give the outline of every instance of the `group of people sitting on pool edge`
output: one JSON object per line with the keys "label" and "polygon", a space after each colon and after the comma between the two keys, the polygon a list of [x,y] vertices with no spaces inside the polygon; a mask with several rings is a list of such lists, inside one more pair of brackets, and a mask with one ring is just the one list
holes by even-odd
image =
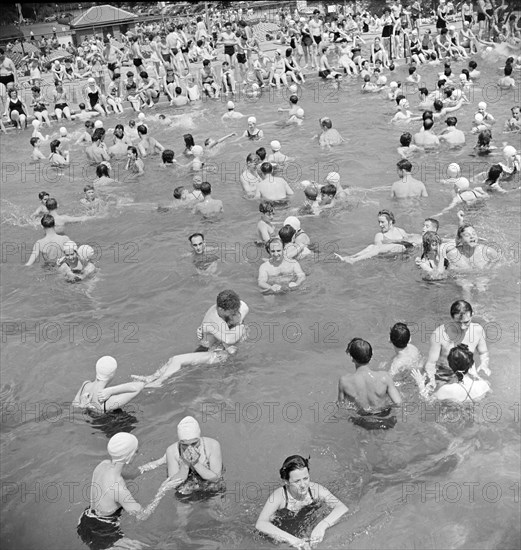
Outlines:
{"label": "group of people sitting on pool edge", "polygon": [[[357,425],[370,430],[391,428],[397,423],[391,409],[401,406],[402,397],[392,378],[401,372],[410,372],[424,398],[462,402],[472,402],[484,396],[490,389],[489,383],[480,377],[480,371],[489,376],[489,356],[483,326],[472,322],[473,308],[467,301],[458,300],[451,305],[451,321],[437,327],[431,337],[429,353],[423,371],[420,352],[410,341],[410,331],[405,323],[397,323],[391,328],[390,340],[396,351],[388,370],[374,370],[370,367],[372,348],[368,341],[356,337],[349,342],[346,352],[355,366],[355,372],[341,377],[338,386],[338,403],[356,412],[348,418]],[[128,433],[117,433],[108,443],[109,460],[105,460],[94,470],[90,505],[81,517],[78,532],[86,542],[96,536],[96,525],[109,525],[115,541],[123,536],[119,528],[119,517],[123,509],[135,515],[137,519],[147,519],[167,491],[176,488],[179,495],[188,495],[200,490],[207,495],[225,491],[221,447],[216,440],[203,436],[196,418],[186,417],[177,425],[178,442],[170,446],[162,457],[140,466],[139,474],[166,464],[168,477],[161,485],[151,504],[144,509],[129,493],[123,478],[133,476],[123,467],[131,462],[137,451],[137,439]],[[172,357],[164,366],[151,376],[134,376],[136,381],[112,387],[108,385],[116,373],[117,365],[115,358],[104,356],[96,363],[96,380],[84,382],[73,401],[74,406],[100,413],[112,411],[128,403],[145,387],[154,387],[158,378],[162,382],[185,365],[212,364],[235,352],[237,344],[248,336],[244,321],[249,309],[234,291],[226,290],[218,295],[216,304],[208,310],[198,331],[201,344],[196,352]],[[268,498],[256,524],[259,531],[297,547],[307,548],[323,539],[325,531],[347,512],[347,507],[321,485],[310,482],[308,461],[297,455],[287,458],[280,472],[284,484]],[[284,521],[285,514],[294,519],[304,517],[322,502],[330,512],[313,526],[311,534],[291,533]],[[473,355],[476,350],[481,361],[476,369]]]}

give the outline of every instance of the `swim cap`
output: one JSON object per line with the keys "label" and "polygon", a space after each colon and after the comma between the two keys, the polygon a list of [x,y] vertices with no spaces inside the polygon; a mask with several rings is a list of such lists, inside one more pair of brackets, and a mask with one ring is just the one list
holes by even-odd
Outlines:
{"label": "swim cap", "polygon": [[90,84],[94,84],[95,83],[95,79],[93,77],[89,77],[88,79],[88,83]]}
{"label": "swim cap", "polygon": [[60,61],[59,60],[55,60],[54,62],[55,66],[59,66],[60,65]]}
{"label": "swim cap", "polygon": [[258,90],[259,88],[259,84],[255,83],[253,83],[252,86],[252,90]]}
{"label": "swim cap", "polygon": [[460,174],[461,170],[459,165],[456,163],[450,163],[447,169],[447,174],[452,178],[456,177]]}
{"label": "swim cap", "polygon": [[281,149],[281,145],[279,141],[275,140],[270,143],[270,147],[274,150],[272,151],[278,151]]}
{"label": "swim cap", "polygon": [[64,243],[63,249],[65,254],[70,254],[77,251],[77,246],[75,242],[73,241],[68,241]]}
{"label": "swim cap", "polygon": [[228,101],[227,105],[227,109],[231,110],[235,108],[235,105],[233,101]]}
{"label": "swim cap", "polygon": [[256,124],[257,121],[256,118],[252,116],[253,117],[249,117],[247,121],[249,125],[251,122],[252,124]]}
{"label": "swim cap", "polygon": [[336,172],[331,172],[327,175],[326,180],[330,183],[338,183],[340,180],[340,175]]}
{"label": "swim cap", "polygon": [[203,149],[201,146],[197,145],[194,145],[191,150],[194,155],[194,156],[198,156],[202,155],[203,151]]}
{"label": "swim cap", "polygon": [[479,103],[478,104],[478,109],[482,110],[486,110],[487,106],[486,102],[481,102]]}
{"label": "swim cap", "polygon": [[[455,89],[452,91],[452,95],[451,97],[455,99],[460,99],[462,96],[462,91],[459,89]],[[464,76],[466,75],[461,75]]]}
{"label": "swim cap", "polygon": [[292,93],[297,93],[298,91],[298,87],[294,84],[293,84],[289,87],[289,91]]}
{"label": "swim cap", "polygon": [[390,88],[397,88],[398,86],[397,82],[393,81],[390,84]]}
{"label": "swim cap", "polygon": [[383,76],[379,77],[379,80],[381,84],[386,84],[387,82],[387,77],[385,75],[381,75]]}
{"label": "swim cap", "polygon": [[297,109],[296,114],[297,116],[302,118],[304,115],[304,110],[302,108],[298,108],[300,109]]}
{"label": "swim cap", "polygon": [[144,120],[146,117],[144,113],[140,112],[138,115],[138,119],[140,120]]}
{"label": "swim cap", "polygon": [[79,245],[77,252],[80,259],[81,260],[87,262],[94,257],[94,249],[89,245],[81,245],[80,247]]}
{"label": "swim cap", "polygon": [[67,131],[66,127],[60,127],[59,131],[61,136],[65,136],[67,135]]}
{"label": "swim cap", "polygon": [[450,31],[455,31],[456,29],[457,28],[453,25],[452,24],[449,28]]}
{"label": "swim cap", "polygon": [[94,124],[94,128],[98,129],[99,128],[103,128],[103,121],[99,120],[96,120]]}
{"label": "swim cap", "polygon": [[177,434],[180,441],[193,439],[201,437],[201,432],[200,427],[198,421],[194,417],[190,416],[185,416],[179,423],[177,427]]}
{"label": "swim cap", "polygon": [[299,231],[301,228],[301,224],[298,218],[293,216],[288,216],[284,221],[283,225],[290,225],[295,231]]}
{"label": "swim cap", "polygon": [[506,157],[516,156],[517,151],[513,146],[507,145],[503,150],[503,155]]}
{"label": "swim cap", "polygon": [[478,124],[483,122],[484,118],[480,113],[476,113],[474,119],[477,124],[478,122]]}
{"label": "swim cap", "polygon": [[32,122],[32,126],[36,129],[40,126],[40,122],[37,120],[33,120]]}
{"label": "swim cap", "polygon": [[107,446],[107,450],[113,462],[124,462],[133,453],[138,449],[138,439],[132,434],[124,432],[120,432],[110,438]]}
{"label": "swim cap", "polygon": [[97,361],[96,366],[96,379],[100,381],[106,381],[110,379],[116,371],[117,367],[117,361],[111,356],[103,356]]}
{"label": "swim cap", "polygon": [[458,191],[464,191],[470,188],[470,184],[468,179],[464,177],[459,177],[454,183],[454,184],[458,189]]}

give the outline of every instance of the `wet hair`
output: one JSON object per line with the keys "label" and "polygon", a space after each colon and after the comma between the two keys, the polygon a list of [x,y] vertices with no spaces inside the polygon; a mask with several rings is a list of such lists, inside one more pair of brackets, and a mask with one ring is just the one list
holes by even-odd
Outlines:
{"label": "wet hair", "polygon": [[407,98],[406,97],[406,96],[402,94],[398,94],[395,99],[396,100],[396,104],[399,105],[402,100]]}
{"label": "wet hair", "polygon": [[512,73],[512,65],[506,65],[504,68],[504,75],[506,76],[510,76]]}
{"label": "wet hair", "polygon": [[361,365],[367,365],[370,361],[372,357],[372,348],[370,344],[366,341],[360,338],[353,338],[349,343],[346,349],[346,353],[350,355],[355,361]]}
{"label": "wet hair", "polygon": [[114,128],[114,133],[117,130],[122,130],[124,133],[124,126],[121,124],[117,124]]}
{"label": "wet hair", "polygon": [[492,139],[492,132],[488,129],[486,129],[481,131],[478,135],[477,146],[481,147],[485,147],[489,146]]}
{"label": "wet hair", "polygon": [[315,186],[309,186],[304,189],[304,193],[307,199],[314,201],[316,200],[318,196],[318,192]]}
{"label": "wet hair", "polygon": [[450,350],[447,357],[447,361],[450,367],[458,379],[461,382],[464,376],[472,366],[474,362],[473,352],[464,344],[459,344]]}
{"label": "wet hair", "polygon": [[270,201],[262,201],[259,205],[259,212],[265,214],[274,212],[274,206],[272,202]]}
{"label": "wet hair", "polygon": [[86,108],[85,104],[83,103],[81,103],[78,105],[80,110],[85,110]]}
{"label": "wet hair", "polygon": [[291,242],[296,232],[294,228],[291,225],[287,224],[288,225],[285,225],[280,229],[278,234],[283,244],[284,245],[285,245]]}
{"label": "wet hair", "polygon": [[404,132],[400,137],[400,144],[405,147],[411,146],[410,145],[412,141],[412,137],[411,133],[407,132]]}
{"label": "wet hair", "polygon": [[55,220],[53,216],[49,214],[44,214],[44,215],[41,220],[41,223],[42,227],[47,228],[51,228],[55,226]]}
{"label": "wet hair", "polygon": [[219,293],[217,297],[216,303],[218,307],[224,310],[228,310],[237,311],[240,309],[241,303],[239,296],[235,291],[231,290],[224,290]]}
{"label": "wet hair", "polygon": [[331,129],[332,127],[332,121],[328,118],[326,118],[321,120],[321,126],[326,127],[324,128]]}
{"label": "wet hair", "polygon": [[466,223],[462,225],[458,227],[458,228],[456,236],[456,244],[458,244],[459,243],[464,232],[469,228],[474,228],[474,226],[473,225],[469,223]]}
{"label": "wet hair", "polygon": [[134,128],[136,125],[136,121],[132,119],[130,119],[128,123],[129,128]]}
{"label": "wet hair", "polygon": [[402,171],[409,172],[413,171],[412,170],[412,164],[409,160],[405,159],[401,159],[397,164],[397,168]]}
{"label": "wet hair", "polygon": [[410,331],[405,323],[397,322],[390,330],[390,340],[393,345],[398,349],[402,349],[406,348],[410,340]]}
{"label": "wet hair", "polygon": [[92,121],[88,120],[84,123],[85,128],[89,129],[93,129],[94,127],[94,123]]}
{"label": "wet hair", "polygon": [[433,127],[434,123],[433,119],[431,118],[426,118],[425,120],[424,118],[423,124],[424,130],[429,130]]}
{"label": "wet hair", "polygon": [[290,47],[288,48],[287,48],[285,53],[286,57],[290,57],[292,55],[293,51],[294,50]]}
{"label": "wet hair", "polygon": [[271,174],[273,171],[273,167],[271,163],[267,162],[263,162],[261,166],[261,172],[264,174]]}
{"label": "wet hair", "polygon": [[54,198],[48,198],[46,202],[46,206],[49,211],[54,210],[55,210],[58,208],[58,204],[56,199]]}
{"label": "wet hair", "polygon": [[433,119],[433,112],[430,110],[425,110],[422,115],[422,121],[424,121],[427,119]]}
{"label": "wet hair", "polygon": [[[468,313],[472,315],[473,311],[472,307],[470,303],[464,300],[458,300],[451,305],[450,312],[451,317],[453,318],[458,315]],[[473,226],[467,225],[468,228]]]}
{"label": "wet hair", "polygon": [[437,233],[433,231],[427,231],[422,238],[422,244],[423,248],[422,253],[422,259],[426,257],[428,253],[432,250],[434,243],[439,248],[442,242],[441,239]]}
{"label": "wet hair", "polygon": [[138,134],[145,135],[148,133],[148,130],[146,126],[142,124],[141,123],[138,127],[137,125],[137,130]]}
{"label": "wet hair", "polygon": [[142,71],[141,73],[140,71],[140,77],[143,79],[147,79],[149,75],[148,74],[146,71]]}
{"label": "wet hair", "polygon": [[211,194],[211,189],[212,191],[211,184],[208,182],[202,182],[200,189],[203,196],[207,196],[207,195]]}
{"label": "wet hair", "polygon": [[437,232],[439,228],[439,221],[433,218],[427,218],[423,221],[428,222],[435,226]]}
{"label": "wet hair", "polygon": [[497,181],[503,172],[504,171],[501,165],[499,164],[495,164],[490,167],[490,168],[487,174],[487,180],[486,182],[490,185],[497,182]]}
{"label": "wet hair", "polygon": [[465,69],[463,69],[461,70],[461,74],[464,74],[466,77],[468,82],[470,79],[470,74],[468,70],[468,69],[463,68]]}
{"label": "wet hair", "polygon": [[94,132],[92,136],[92,140],[93,142],[104,139],[105,133],[106,133],[104,128],[97,128]]}
{"label": "wet hair", "polygon": [[257,149],[255,153],[259,158],[262,162],[266,157],[266,151],[264,147],[259,147],[261,148]]}
{"label": "wet hair", "polygon": [[437,82],[437,87],[440,88],[444,87],[445,83],[446,85],[446,80],[444,79],[439,79]]}
{"label": "wet hair", "polygon": [[333,198],[336,196],[337,190],[336,186],[334,184],[330,183],[321,187],[321,193],[322,195],[326,195]]}
{"label": "wet hair", "polygon": [[270,238],[265,245],[265,248],[268,253],[270,253],[270,250],[271,244],[276,242],[281,244],[282,248],[284,245],[284,244],[279,236],[275,236],[275,237]]}
{"label": "wet hair", "polygon": [[288,481],[292,471],[303,469],[305,468],[309,470],[309,458],[307,459],[299,455],[292,455],[284,460],[283,464],[279,471],[280,476],[282,480]]}
{"label": "wet hair", "polygon": [[34,87],[31,87],[31,91],[35,93],[40,93],[41,90],[40,87],[36,86],[32,86]]}
{"label": "wet hair", "polygon": [[162,153],[162,162],[166,164],[172,164],[174,159],[175,154],[173,150],[167,149],[165,149]]}
{"label": "wet hair", "polygon": [[42,199],[46,196],[48,197],[50,196],[48,192],[44,191],[42,191],[38,193],[39,200],[44,200]]}
{"label": "wet hair", "polygon": [[103,176],[109,177],[109,169],[107,165],[103,163],[100,163],[96,168],[96,176],[99,178]]}
{"label": "wet hair", "polygon": [[127,152],[130,151],[138,158],[139,158],[139,154],[137,148],[134,146],[128,146],[127,148]]}
{"label": "wet hair", "polygon": [[292,94],[289,98],[290,103],[295,104],[299,103],[298,102],[298,96],[296,94]]}
{"label": "wet hair", "polygon": [[33,137],[31,139],[30,137],[30,142],[31,146],[33,146],[34,147],[39,140],[41,138]]}
{"label": "wet hair", "polygon": [[417,69],[416,66],[412,65],[413,66],[409,66],[408,71],[410,76],[411,75],[415,73]]}
{"label": "wet hair", "polygon": [[447,99],[451,98],[452,95],[454,90],[453,88],[445,88],[444,90],[444,94],[446,98]]}
{"label": "wet hair", "polygon": [[[202,66],[208,66],[210,65],[210,61],[209,59],[205,59],[202,64],[204,65]],[[198,46],[202,45],[202,43],[203,42],[199,41],[197,42]],[[198,43],[201,42],[201,44]]]}
{"label": "wet hair", "polygon": [[443,108],[443,103],[441,100],[437,99],[433,102],[433,104],[434,110],[437,112],[441,112]]}
{"label": "wet hair", "polygon": [[58,148],[60,145],[60,141],[58,140],[54,140],[50,143],[50,147],[51,153],[56,153]]}
{"label": "wet hair", "polygon": [[383,216],[385,216],[389,222],[395,223],[395,217],[393,213],[393,212],[390,211],[385,209],[378,212],[378,217]]}
{"label": "wet hair", "polygon": [[185,187],[184,186],[180,186],[176,188],[175,188],[173,193],[173,197],[176,199],[180,199],[182,198],[182,194],[185,189]]}
{"label": "wet hair", "polygon": [[176,89],[174,90],[176,95],[181,95],[182,93],[182,88],[178,86],[174,88]]}
{"label": "wet hair", "polygon": [[257,158],[258,159],[260,160],[256,154],[257,153],[249,153],[246,159],[246,161],[247,163],[256,162]]}
{"label": "wet hair", "polygon": [[201,237],[201,238],[204,242],[204,235],[201,233],[198,232],[194,233],[188,237],[188,239],[192,244],[192,239],[196,237]]}
{"label": "wet hair", "polygon": [[195,145],[195,143],[192,135],[190,134],[184,134],[183,137],[185,144],[186,148],[189,149]]}
{"label": "wet hair", "polygon": [[471,60],[470,62],[469,60],[468,67],[472,70],[473,70],[477,68],[477,62],[473,60]]}
{"label": "wet hair", "polygon": [[446,122],[447,126],[456,126],[458,121],[457,122],[457,118],[453,116],[449,117],[448,117],[445,122]]}
{"label": "wet hair", "polygon": [[449,65],[449,67],[445,67],[444,71],[444,75],[448,77],[450,77],[452,73],[452,71],[450,67]]}

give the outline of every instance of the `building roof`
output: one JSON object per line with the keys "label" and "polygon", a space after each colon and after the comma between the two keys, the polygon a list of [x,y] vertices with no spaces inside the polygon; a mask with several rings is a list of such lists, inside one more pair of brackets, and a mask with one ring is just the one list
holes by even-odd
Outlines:
{"label": "building roof", "polygon": [[138,17],[136,14],[108,5],[103,5],[101,6],[94,6],[81,15],[75,18],[70,24],[70,28],[85,27],[92,27],[112,25],[130,21]]}

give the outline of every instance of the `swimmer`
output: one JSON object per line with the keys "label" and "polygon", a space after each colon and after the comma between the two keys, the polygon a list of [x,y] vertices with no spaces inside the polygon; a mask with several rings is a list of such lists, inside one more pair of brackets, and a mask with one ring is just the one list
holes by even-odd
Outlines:
{"label": "swimmer", "polygon": [[46,191],[41,191],[38,195],[39,201],[40,199],[40,204],[36,210],[31,214],[32,219],[33,218],[44,215],[44,214],[48,214],[49,212],[47,208],[46,203],[50,196]]}
{"label": "swimmer", "polygon": [[233,101],[228,101],[227,106],[227,112],[221,116],[223,121],[227,121],[240,119],[247,116],[239,112],[235,111],[235,105]]}
{"label": "swimmer", "polygon": [[434,123],[433,119],[428,117],[423,120],[423,125],[422,130],[414,135],[414,141],[416,145],[421,147],[425,149],[432,149],[438,147],[440,143],[438,136],[436,136],[432,130]]}
{"label": "swimmer", "polygon": [[225,141],[226,140],[237,135],[236,131],[226,135],[216,140],[212,138],[207,138],[204,143],[205,151],[208,151],[214,148]]}
{"label": "swimmer", "polygon": [[284,112],[288,113],[288,117],[290,118],[296,114],[300,107],[298,105],[298,97],[296,94],[292,94],[289,98],[289,108],[278,108],[278,112],[282,113]]}
{"label": "swimmer", "polygon": [[408,198],[420,198],[429,197],[424,183],[412,177],[412,165],[410,161],[406,159],[402,159],[397,164],[397,172],[400,179],[392,184],[391,189],[391,198],[401,199]]}
{"label": "swimmer", "polygon": [[142,159],[151,154],[158,153],[162,153],[165,149],[156,139],[148,135],[148,130],[146,125],[140,124],[137,128],[139,138],[139,142],[137,146],[138,150]]}
{"label": "swimmer", "polygon": [[[336,172],[329,172],[326,177],[326,185],[334,185],[336,189],[336,194],[335,192],[334,198],[339,200],[343,200],[347,198],[348,194],[342,187],[340,180],[340,175]],[[328,203],[320,204],[324,208]],[[323,193],[323,195],[328,195],[328,193]],[[329,203],[331,206],[331,201]]]}
{"label": "swimmer", "polygon": [[80,538],[90,546],[96,542],[96,548],[106,547],[107,543],[112,546],[120,540],[125,544],[124,536],[120,528],[120,517],[123,509],[130,514],[137,520],[146,520],[156,508],[165,492],[172,486],[168,479],[161,485],[155,497],[145,509],[136,501],[127,487],[122,474],[123,467],[133,461],[138,449],[138,440],[134,435],[124,432],[120,432],[111,437],[106,448],[111,459],[102,461],[95,469],[92,476],[90,495],[90,506],[86,508],[79,520],[77,531]]}
{"label": "swimmer", "polygon": [[263,178],[257,185],[257,190],[255,196],[256,199],[260,198],[267,201],[276,202],[286,201],[294,192],[283,177],[273,176],[273,167],[271,163],[267,162],[263,162],[261,166],[261,170]]}
{"label": "swimmer", "polygon": [[[297,214],[299,216],[318,215],[320,211],[320,205],[318,201],[318,191],[317,187],[310,182],[308,182],[304,189],[305,200],[302,206],[298,210]],[[300,184],[304,185],[305,181]]]}
{"label": "swimmer", "polygon": [[330,147],[335,145],[339,145],[346,141],[339,133],[337,130],[332,128],[332,122],[328,117],[323,117],[319,119],[319,123],[322,133],[318,137],[320,146],[322,147],[326,146]]}
{"label": "swimmer", "polygon": [[85,129],[76,142],[76,145],[88,145],[92,144],[92,137],[94,130],[94,124],[91,120],[86,120],[84,124]]}
{"label": "swimmer", "polygon": [[261,218],[257,225],[257,231],[258,237],[260,242],[265,244],[271,239],[275,232],[275,227],[273,223],[274,212],[274,208],[272,203],[268,201],[262,201],[259,205],[259,211],[261,214]]}
{"label": "swimmer", "polygon": [[258,172],[258,167],[260,163],[259,157],[253,153],[249,153],[246,159],[246,165],[240,176],[240,182],[245,193],[248,198],[254,198],[257,192],[257,186],[260,182],[261,178]]}
{"label": "swimmer", "polygon": [[446,255],[451,269],[461,270],[465,271],[478,269],[479,270],[489,267],[498,262],[500,255],[496,248],[479,243],[476,231],[471,224],[466,223],[458,227],[455,245],[447,249]]}
{"label": "swimmer", "polygon": [[449,205],[439,213],[434,215],[436,217],[440,216],[445,213],[451,210],[455,207],[464,204],[472,204],[481,199],[487,198],[487,193],[480,187],[470,188],[470,184],[467,178],[461,176],[461,171],[459,165],[455,163],[451,163],[447,170],[449,177],[447,180],[442,180],[442,183],[453,183],[454,195],[452,201]]}
{"label": "swimmer", "polygon": [[309,237],[301,228],[300,220],[294,216],[290,216],[285,219],[282,227],[279,232],[279,236],[283,243],[284,250],[284,254],[287,259],[295,259],[299,260],[311,254],[312,253],[309,247],[311,245],[311,241]]}
{"label": "swimmer", "polygon": [[164,149],[161,154],[161,162],[160,166],[164,168],[176,166],[174,167],[180,167],[184,168],[191,167],[193,163],[182,164],[178,162],[175,158],[175,151],[168,149]]}
{"label": "swimmer", "polygon": [[456,117],[448,117],[446,120],[447,128],[442,131],[439,135],[439,139],[443,141],[452,147],[457,147],[461,146],[465,144],[465,133],[456,127],[458,121]]}
{"label": "swimmer", "polygon": [[504,68],[504,76],[498,80],[498,86],[502,89],[506,90],[511,89],[515,89],[516,83],[514,79],[511,75],[513,70],[511,65],[506,65]]}
{"label": "swimmer", "polygon": [[95,187],[91,184],[87,184],[84,188],[84,198],[80,199],[80,203],[91,213],[99,212],[100,209],[103,205],[103,201],[95,195]]}
{"label": "swimmer", "polygon": [[97,413],[102,414],[122,408],[138,395],[142,391],[145,386],[145,382],[133,382],[107,387],[115,375],[118,366],[116,359],[110,356],[103,356],[97,362],[95,368],[96,376],[94,381],[85,381],[78,391],[72,402],[72,406]]}
{"label": "swimmer", "polygon": [[413,155],[424,151],[421,148],[412,143],[412,135],[408,132],[404,132],[400,137],[400,145],[397,149],[398,154],[403,158],[406,159]]}
{"label": "swimmer", "polygon": [[299,108],[294,115],[292,115],[287,119],[286,124],[293,124],[302,125],[304,118],[304,110],[301,108]]}
{"label": "swimmer", "polygon": [[131,173],[128,179],[142,176],[144,173],[144,163],[139,157],[138,149],[132,145],[127,148],[127,161],[125,169]]}
{"label": "swimmer", "polygon": [[411,336],[409,328],[405,323],[398,322],[394,324],[390,331],[390,341],[393,346],[395,354],[391,362],[389,370],[389,374],[393,377],[401,371],[408,370],[419,367],[421,359],[421,355],[417,347],[410,342]]}
{"label": "swimmer", "polygon": [[446,257],[447,244],[444,245],[440,237],[437,233],[430,231],[426,231],[422,236],[423,251],[421,257],[415,259],[415,264],[427,275],[423,278],[426,280],[439,280],[445,278],[447,269],[449,266],[449,262]]}
{"label": "swimmer", "polygon": [[97,128],[92,135],[92,144],[88,146],[85,150],[88,159],[92,162],[98,164],[104,161],[110,161],[110,155],[106,145],[104,142],[106,132],[105,132],[104,128]]}
{"label": "swimmer", "polygon": [[165,454],[160,458],[138,467],[141,474],[166,464],[170,487],[177,488],[180,494],[189,494],[195,491],[218,489],[222,484],[217,483],[223,480],[223,465],[221,447],[218,441],[212,438],[201,436],[200,425],[193,416],[185,416],[177,426],[177,433],[178,441],[168,447]]}
{"label": "swimmer", "polygon": [[504,128],[504,132],[517,132],[521,131],[521,107],[517,106],[511,107],[511,112],[512,116],[509,120],[505,122]]}
{"label": "swimmer", "polygon": [[31,266],[36,262],[41,254],[45,264],[55,264],[59,257],[63,256],[65,244],[70,241],[69,237],[65,235],[60,235],[55,232],[55,218],[50,214],[44,214],[41,220],[41,224],[45,232],[45,236],[34,244],[31,254],[25,266]]}
{"label": "swimmer", "polygon": [[270,144],[271,150],[272,148],[272,153],[268,155],[267,162],[271,163],[275,167],[273,168],[280,167],[286,163],[295,159],[287,156],[280,152],[281,146],[280,142],[276,140],[272,140]]}
{"label": "swimmer", "polygon": [[58,272],[63,275],[68,282],[78,282],[88,277],[92,276],[96,269],[95,265],[90,260],[94,255],[94,250],[89,245],[82,245],[81,256],[80,251],[75,242],[71,241],[67,241],[64,246],[63,256],[57,260],[56,264],[58,268]]}
{"label": "swimmer", "polygon": [[69,155],[68,151],[62,151],[60,147],[61,143],[59,140],[53,140],[50,144],[50,148],[51,152],[49,156],[50,166],[61,169],[69,166],[70,162]]}
{"label": "swimmer", "polygon": [[256,127],[257,122],[256,118],[252,116],[248,118],[248,127],[241,136],[247,138],[252,141],[256,141],[262,139],[264,136],[263,130]]}
{"label": "swimmer", "polygon": [[58,213],[58,204],[56,198],[49,198],[46,202],[46,206],[50,215],[54,218],[55,224],[55,229],[58,234],[62,234],[64,230],[65,223],[74,223],[83,222],[91,219],[91,216],[87,215],[79,216],[71,216]]}
{"label": "swimmer", "polygon": [[390,416],[392,406],[402,404],[402,398],[394,383],[390,374],[385,371],[374,371],[369,366],[373,353],[370,343],[360,338],[354,338],[349,343],[346,349],[346,354],[349,355],[355,367],[355,373],[344,375],[338,381],[338,403],[341,404],[347,401],[350,407],[355,409],[359,416],[351,417],[352,422],[368,429],[387,429],[393,427],[396,422],[396,417]]}
{"label": "swimmer", "polygon": [[480,114],[483,118],[483,122],[489,127],[493,125],[496,121],[494,117],[489,113],[487,111],[487,103],[485,102],[479,102],[478,105],[478,111],[474,114]]}
{"label": "swimmer", "polygon": [[43,134],[39,130],[42,124],[39,120],[34,120],[32,121],[33,131],[31,137],[34,138],[38,138],[41,142],[45,142],[44,143],[48,141],[50,136],[46,135],[44,138]]}
{"label": "swimmer", "polygon": [[380,232],[376,234],[373,243],[354,255],[343,257],[335,253],[335,254],[341,261],[352,264],[384,253],[401,253],[414,246],[408,239],[407,233],[402,229],[394,226],[395,220],[394,214],[388,210],[383,210],[378,213],[378,223],[380,227]]}
{"label": "swimmer", "polygon": [[187,237],[192,247],[192,260],[194,265],[198,271],[204,271],[208,273],[215,273],[217,269],[217,262],[219,258],[217,255],[208,251],[205,239],[203,234],[197,232]]}
{"label": "swimmer", "polygon": [[306,276],[297,261],[287,259],[283,251],[283,243],[279,237],[274,237],[267,242],[266,249],[270,256],[269,260],[263,263],[259,268],[258,281],[258,285],[263,293],[268,292],[278,293],[284,290],[297,288],[305,281]]}
{"label": "swimmer", "polygon": [[194,214],[201,214],[204,218],[209,217],[217,215],[223,213],[223,204],[221,200],[212,199],[211,194],[212,188],[210,182],[202,182],[200,190],[204,199],[196,205],[193,211]]}
{"label": "swimmer", "polygon": [[337,190],[336,186],[332,183],[328,183],[320,187],[320,203],[319,207],[321,212],[326,209],[330,209],[336,206],[336,198]]}
{"label": "swimmer", "polygon": [[447,357],[448,366],[453,373],[455,380],[444,384],[431,394],[429,391],[431,388],[425,384],[425,375],[417,370],[413,370],[412,374],[418,386],[421,396],[427,399],[449,400],[454,402],[463,403],[469,401],[473,402],[481,398],[490,391],[490,384],[486,381],[480,378],[475,375],[471,375],[474,364],[473,352],[469,349],[467,345],[460,343],[451,349]]}
{"label": "swimmer", "polygon": [[318,75],[320,78],[329,79],[342,80],[342,74],[334,69],[330,64],[327,55],[329,51],[329,46],[324,46],[322,49],[322,54],[319,61],[319,70]]}
{"label": "swimmer", "polygon": [[[257,520],[255,528],[262,533],[268,535],[278,541],[285,542],[294,547],[303,550],[310,550],[312,545],[320,543],[324,538],[326,529],[330,528],[344,515],[348,512],[348,508],[326,488],[319,484],[310,481],[309,470],[309,460],[299,455],[293,455],[286,458],[280,471],[280,476],[283,481],[283,486],[271,493],[264,506]],[[278,513],[286,512],[289,517],[293,518],[308,507],[321,503],[325,503],[331,510],[327,516],[314,526],[308,538],[300,538],[276,526],[274,520]]]}
{"label": "swimmer", "polygon": [[521,171],[521,156],[513,146],[508,145],[503,148],[503,156],[504,162],[499,162],[502,168],[505,175],[504,177],[512,175]]}
{"label": "swimmer", "polygon": [[32,148],[31,158],[33,162],[38,162],[42,160],[46,160],[47,157],[43,154],[41,150],[40,151],[41,142],[40,138],[35,137],[31,137],[30,139],[30,143],[33,149]]}

